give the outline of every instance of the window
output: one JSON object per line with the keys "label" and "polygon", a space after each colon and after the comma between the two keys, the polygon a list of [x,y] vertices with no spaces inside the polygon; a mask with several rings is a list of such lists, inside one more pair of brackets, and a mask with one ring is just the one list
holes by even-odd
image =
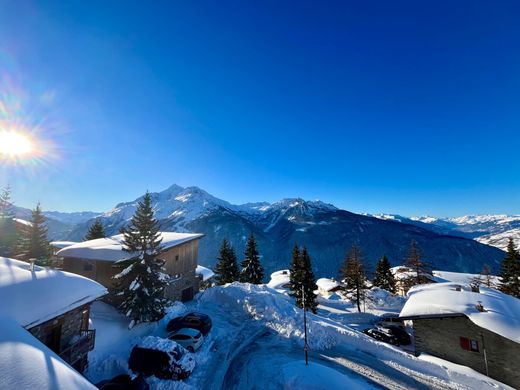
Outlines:
{"label": "window", "polygon": [[179,255],[175,255],[175,261],[178,261],[179,259]]}
{"label": "window", "polygon": [[479,352],[478,340],[471,339],[464,337],[460,337],[460,344],[461,348],[468,351]]}

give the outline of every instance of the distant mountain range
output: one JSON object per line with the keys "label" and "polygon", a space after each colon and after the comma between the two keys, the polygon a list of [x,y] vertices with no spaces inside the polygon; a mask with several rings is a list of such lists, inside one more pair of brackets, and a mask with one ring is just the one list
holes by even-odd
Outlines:
{"label": "distant mountain range", "polygon": [[[228,238],[235,248],[240,261],[245,245],[246,238],[251,231],[256,235],[266,273],[289,266],[291,249],[295,242],[308,247],[317,277],[336,275],[347,251],[355,242],[362,247],[368,269],[373,269],[375,262],[385,253],[395,265],[402,263],[411,240],[416,240],[423,251],[424,257],[438,269],[463,272],[479,272],[485,262],[496,270],[505,253],[498,249],[478,242],[472,238],[495,234],[505,225],[498,220],[488,221],[488,225],[479,225],[452,219],[412,218],[381,214],[376,216],[355,214],[320,201],[308,201],[298,198],[285,199],[272,203],[263,202],[234,205],[213,196],[198,187],[182,187],[174,185],[163,191],[152,194],[154,207],[162,229],[167,231],[198,232],[206,234],[200,243],[199,262],[207,266],[214,266],[222,238]],[[128,223],[140,198],[119,204],[113,209],[105,213],[87,212],[68,213],[44,212],[48,219],[49,234],[52,239],[82,240],[94,218],[100,217],[108,234],[115,234]],[[17,207],[17,217],[24,219],[30,219],[30,210]]]}

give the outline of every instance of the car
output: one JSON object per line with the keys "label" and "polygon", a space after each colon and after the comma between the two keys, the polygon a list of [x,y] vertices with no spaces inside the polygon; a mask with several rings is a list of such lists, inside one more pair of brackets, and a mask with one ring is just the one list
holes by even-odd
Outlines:
{"label": "car", "polygon": [[170,333],[178,331],[184,328],[190,328],[195,329],[201,332],[205,336],[208,334],[212,327],[212,322],[209,316],[205,314],[196,312],[192,312],[183,316],[175,318],[169,321],[167,325],[167,332]]}
{"label": "car", "polygon": [[191,353],[173,341],[165,340],[173,344],[168,346],[166,350],[162,347],[161,349],[136,346],[132,349],[128,362],[129,369],[136,374],[146,377],[155,376],[160,379],[164,379],[183,380],[189,377],[195,366],[195,362]]}
{"label": "car", "polygon": [[191,328],[183,328],[178,331],[170,333],[168,336],[169,339],[174,341],[182,346],[188,350],[188,351],[193,352],[197,350],[201,346],[203,342],[203,336],[199,330]]}
{"label": "car", "polygon": [[397,345],[407,345],[411,344],[411,338],[404,328],[398,325],[385,325],[383,326],[378,326],[377,329],[381,331],[389,334],[395,337],[398,343]]}
{"label": "car", "polygon": [[379,341],[380,341],[394,345],[399,345],[397,340],[394,336],[384,332],[375,328],[369,328],[371,329],[366,329],[362,332],[373,338]]}
{"label": "car", "polygon": [[104,380],[96,384],[96,388],[103,390],[149,390],[149,386],[142,376],[139,375],[133,379],[129,375],[123,374],[108,380]]}

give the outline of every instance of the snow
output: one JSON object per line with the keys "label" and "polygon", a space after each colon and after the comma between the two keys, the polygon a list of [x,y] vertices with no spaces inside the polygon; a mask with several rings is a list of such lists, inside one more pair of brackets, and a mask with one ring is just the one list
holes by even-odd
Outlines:
{"label": "snow", "polygon": [[505,251],[507,250],[508,243],[510,238],[514,239],[513,240],[517,248],[520,244],[520,228],[514,228],[498,233],[483,235],[474,239],[479,242],[484,244],[493,246]]}
{"label": "snow", "polygon": [[[86,259],[114,262],[125,260],[133,257],[133,254],[124,251],[122,243],[124,239],[123,233],[106,238],[102,238],[78,243],[64,248],[57,252],[58,256],[71,258]],[[159,234],[162,239],[162,250],[166,250],[192,240],[202,238],[203,234],[165,232]]]}
{"label": "snow", "polygon": [[322,290],[327,292],[341,285],[336,281],[337,280],[326,278],[321,278],[316,281],[316,285]]}
{"label": "snow", "polygon": [[[437,280],[451,282],[469,284],[476,278],[481,277],[484,283],[486,276],[478,274],[464,273],[441,271],[434,270],[433,274]],[[499,277],[493,275],[489,275],[491,284],[498,285],[499,281]]]}
{"label": "snow", "polygon": [[282,289],[286,288],[284,286],[290,283],[290,270],[286,269],[284,270],[276,271],[271,274],[271,278],[267,286],[274,289]]}
{"label": "snow", "polygon": [[303,361],[296,361],[282,365],[283,379],[285,384],[284,388],[288,390],[316,390],[343,389],[355,390],[378,389],[379,387],[374,386],[361,379],[346,375],[329,367],[316,363],[312,363],[306,367]]}
{"label": "snow", "polygon": [[180,366],[187,370],[191,372],[195,367],[195,361],[192,354],[186,350],[181,346],[174,341],[170,340],[170,339],[153,336],[147,336],[142,339],[138,344],[140,347],[153,349],[158,350],[169,353],[171,352],[178,351],[183,355],[180,360],[176,361]]}
{"label": "snow", "polygon": [[196,269],[196,273],[197,275],[201,275],[203,281],[207,281],[208,280],[214,276],[214,272],[210,269],[202,266],[201,265],[197,265]]}
{"label": "snow", "polygon": [[32,226],[32,222],[22,219],[18,218],[13,218],[14,221],[23,225],[28,226]]}
{"label": "snow", "polygon": [[71,241],[54,241],[50,242],[50,244],[51,246],[58,249],[62,249],[64,248],[78,243],[79,242]]}
{"label": "snow", "polygon": [[1,317],[0,322],[1,331],[0,336],[0,366],[1,380],[0,387],[4,389],[65,390],[79,390],[96,388],[81,375],[64,362],[61,358],[40,342],[12,319]]}
{"label": "snow", "polygon": [[96,282],[82,276],[66,272],[35,266],[32,272],[28,263],[8,258],[0,257],[0,306],[0,314],[13,319],[20,325],[27,328],[32,327],[98,298],[106,294],[106,288]]}
{"label": "snow", "polygon": [[[408,293],[408,300],[400,313],[400,317],[431,316],[442,316],[448,314],[461,314],[466,316],[474,323],[479,326],[516,342],[520,344],[520,300],[496,290],[480,286],[480,292],[472,292],[469,284],[447,283],[438,283],[413,286]],[[479,311],[476,306],[480,302],[483,306],[485,311]]]}

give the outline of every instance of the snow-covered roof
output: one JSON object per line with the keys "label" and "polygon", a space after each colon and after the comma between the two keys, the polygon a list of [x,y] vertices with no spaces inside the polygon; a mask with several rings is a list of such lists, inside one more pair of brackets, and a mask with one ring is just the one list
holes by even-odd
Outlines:
{"label": "snow-covered roof", "polygon": [[276,271],[271,274],[271,278],[267,286],[271,288],[278,289],[284,288],[283,286],[289,283],[290,283],[290,270],[286,269],[284,270]]}
{"label": "snow-covered roof", "polygon": [[12,319],[0,316],[0,358],[1,388],[12,389],[65,390],[88,390],[96,388],[52,351],[19,325]]}
{"label": "snow-covered roof", "polygon": [[[400,314],[400,317],[438,316],[460,314],[467,316],[472,322],[479,326],[516,342],[520,343],[520,300],[493,289],[480,287],[480,292],[473,292],[468,284],[448,283],[437,283],[414,286],[408,292],[408,299]],[[480,301],[485,311],[479,311],[476,306]]]}
{"label": "snow-covered roof", "polygon": [[[485,276],[481,276],[480,274],[460,273],[457,272],[439,271],[434,270],[433,273],[434,277],[439,281],[453,282],[458,283],[471,283],[475,278],[479,278],[485,279]],[[499,280],[499,277],[494,275],[489,275],[490,282],[498,284]]]}
{"label": "snow-covered roof", "polygon": [[32,222],[22,219],[18,218],[17,218],[13,218],[13,222],[14,221],[20,224],[28,226],[32,226]]}
{"label": "snow-covered roof", "polygon": [[[393,274],[395,279],[398,280],[404,280],[414,278],[416,277],[416,272],[410,268],[403,265],[399,265],[401,266],[395,266],[390,269]],[[445,280],[439,280],[433,275],[431,275],[427,273],[422,273],[421,276],[422,276],[436,282],[440,282]]]}
{"label": "snow-covered roof", "polygon": [[58,249],[62,249],[64,248],[78,243],[79,242],[71,241],[54,241],[50,242],[50,244],[51,246]]}
{"label": "snow-covered roof", "polygon": [[316,281],[316,285],[321,289],[325,291],[329,291],[341,285],[334,279],[325,278],[321,278]]}
{"label": "snow-covered roof", "polygon": [[0,257],[0,315],[11,318],[20,325],[27,328],[32,327],[98,298],[106,294],[106,288],[96,282],[82,276],[66,272],[35,266],[33,271],[30,270],[30,264],[21,261],[8,258]]}
{"label": "snow-covered roof", "polygon": [[[111,262],[115,262],[127,259],[132,258],[132,254],[123,250],[123,243],[124,238],[123,234],[119,234],[110,237],[91,240],[78,243],[64,248],[57,252],[57,256],[72,258],[96,260]],[[195,239],[203,237],[203,234],[165,232],[161,232],[160,236],[162,239],[162,249],[166,250]]]}
{"label": "snow-covered roof", "polygon": [[202,275],[203,281],[205,281],[213,277],[214,276],[214,272],[210,269],[202,266],[201,265],[197,265],[196,270],[196,274]]}

